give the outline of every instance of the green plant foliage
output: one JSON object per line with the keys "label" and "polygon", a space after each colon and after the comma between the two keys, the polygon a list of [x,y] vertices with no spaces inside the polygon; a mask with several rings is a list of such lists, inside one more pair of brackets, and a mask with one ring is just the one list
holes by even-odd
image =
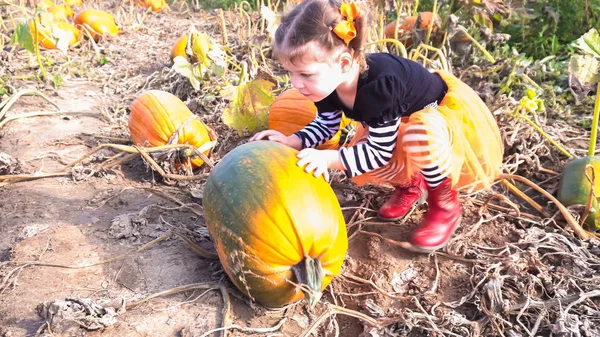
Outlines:
{"label": "green plant foliage", "polygon": [[269,109],[274,100],[272,89],[275,84],[269,81],[260,79],[247,82],[244,82],[237,86],[232,86],[224,89],[222,93],[222,97],[227,97],[231,102],[228,107],[224,109],[222,117],[224,123],[235,130],[240,134],[251,134],[266,129],[268,122],[267,120]]}
{"label": "green plant foliage", "polygon": [[21,22],[17,24],[16,28],[14,29],[13,34],[11,40],[11,44],[17,44],[28,51],[34,53],[35,51],[33,38],[27,21]]}
{"label": "green plant foliage", "polygon": [[523,1],[521,6],[513,2],[513,12],[509,19],[503,20],[500,28],[501,32],[510,34],[511,38],[508,42],[511,46],[520,51],[539,59],[552,55],[565,54],[571,51],[570,43],[593,27],[600,28],[600,17],[592,14],[600,11],[600,0],[587,0],[588,6],[586,16],[586,0],[573,0],[569,1],[559,0],[537,0],[533,1]]}

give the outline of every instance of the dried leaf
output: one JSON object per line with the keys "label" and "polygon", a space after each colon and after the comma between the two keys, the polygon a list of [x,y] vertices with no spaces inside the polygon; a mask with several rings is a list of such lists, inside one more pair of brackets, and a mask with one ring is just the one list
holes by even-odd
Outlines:
{"label": "dried leaf", "polygon": [[262,6],[261,9],[260,13],[262,17],[266,20],[267,24],[267,25],[266,29],[268,33],[270,38],[272,39],[274,38],[274,34],[280,23],[280,16],[276,14],[273,10],[266,6]]}
{"label": "dried leaf", "polygon": [[240,135],[248,133],[253,133],[265,129],[269,123],[267,121],[269,109],[274,100],[272,90],[274,83],[264,80],[256,80],[243,83],[241,85],[228,88],[221,95],[225,97],[229,97],[231,101],[229,107],[225,108],[222,115],[222,119],[225,124],[237,131]]}
{"label": "dried leaf", "polygon": [[494,27],[492,22],[488,15],[484,14],[486,13],[479,12],[474,15],[474,21],[481,26],[484,26],[488,28],[493,32]]}

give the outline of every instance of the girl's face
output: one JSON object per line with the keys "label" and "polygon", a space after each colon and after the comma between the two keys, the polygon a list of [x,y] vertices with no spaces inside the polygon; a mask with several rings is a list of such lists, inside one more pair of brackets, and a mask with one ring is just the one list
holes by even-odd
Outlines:
{"label": "girl's face", "polygon": [[328,61],[318,61],[314,55],[306,54],[301,60],[297,60],[293,63],[288,60],[282,62],[283,66],[289,73],[291,83],[298,91],[313,102],[317,102],[322,100],[328,96],[345,80],[343,63],[339,55],[332,60]]}

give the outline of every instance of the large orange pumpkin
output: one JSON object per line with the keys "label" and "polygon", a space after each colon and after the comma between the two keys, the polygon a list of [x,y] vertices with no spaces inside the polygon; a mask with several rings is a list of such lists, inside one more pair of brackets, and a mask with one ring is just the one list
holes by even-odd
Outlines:
{"label": "large orange pumpkin", "polygon": [[[315,119],[317,112],[317,108],[314,103],[303,95],[297,89],[291,89],[285,91],[279,95],[271,105],[268,117],[268,128],[278,131],[288,136],[300,130]],[[316,149],[338,149],[342,131],[340,131],[353,122],[347,117],[343,116],[340,125],[340,130],[329,140]]]}
{"label": "large orange pumpkin", "polygon": [[204,188],[203,207],[206,224],[224,269],[238,289],[256,301],[268,307],[280,307],[306,297],[312,307],[316,304],[325,288],[340,271],[348,246],[345,222],[339,203],[333,190],[323,177],[316,178],[297,165],[297,150],[273,141],[254,141],[239,146],[228,153],[211,171]]}
{"label": "large orange pumpkin", "polygon": [[[216,140],[216,134],[195,115],[189,109],[179,98],[167,92],[158,90],[150,90],[143,93],[134,100],[131,105],[131,113],[129,118],[128,125],[133,142],[140,146],[150,147],[171,144],[188,144],[200,149],[206,143]],[[200,157],[194,156],[189,159],[193,167],[200,167],[204,162]],[[202,152],[206,155],[210,152],[210,148]]]}
{"label": "large orange pumpkin", "polygon": [[[432,32],[435,33],[441,28],[441,18],[437,14],[434,16],[433,12],[422,12],[417,16],[411,16],[399,19],[398,36],[398,40],[404,41],[404,45],[408,47],[412,46],[412,34],[415,29],[415,26],[420,17],[420,25],[417,29],[425,30],[433,19],[433,25]],[[384,34],[386,38],[394,38],[395,31],[398,23],[394,21],[384,26]]]}
{"label": "large orange pumpkin", "polygon": [[75,24],[81,29],[86,29],[93,37],[95,41],[98,41],[102,35],[107,34],[114,36],[118,35],[119,31],[113,16],[109,13],[101,10],[88,9],[78,12],[74,19]]}

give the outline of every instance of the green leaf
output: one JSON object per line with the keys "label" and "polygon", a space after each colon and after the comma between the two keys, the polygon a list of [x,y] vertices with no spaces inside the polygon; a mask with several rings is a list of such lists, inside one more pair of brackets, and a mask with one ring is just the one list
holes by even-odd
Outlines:
{"label": "green leaf", "polygon": [[238,86],[230,87],[223,91],[222,95],[230,97],[231,101],[229,106],[225,108],[222,115],[222,119],[224,123],[235,130],[241,135],[255,132],[266,129],[268,124],[267,120],[269,109],[274,100],[272,89],[275,84],[269,81],[263,80],[253,80],[255,81],[245,82]]}
{"label": "green leaf", "polygon": [[34,53],[35,51],[33,37],[30,30],[29,25],[27,21],[23,22],[19,22],[15,28],[11,40],[11,44],[17,44],[28,51]]}
{"label": "green leaf", "polygon": [[192,65],[184,57],[180,56],[176,56],[173,61],[174,63],[172,67],[173,70],[180,74],[188,79],[195,90],[199,90],[202,77],[202,75],[198,76],[197,72],[195,72]]}
{"label": "green leaf", "polygon": [[51,79],[55,88],[57,88],[63,85],[63,80],[59,73],[54,73],[56,74],[53,74]]}
{"label": "green leaf", "polygon": [[211,60],[209,54],[212,45],[211,44],[208,35],[204,33],[192,32],[191,39],[191,47],[193,58],[193,62],[197,62],[201,64],[206,67],[210,66]]}
{"label": "green leaf", "polygon": [[573,55],[570,60],[569,69],[570,74],[578,80],[580,84],[590,85],[597,84],[600,80],[600,59],[588,54],[589,55]]}
{"label": "green leaf", "polygon": [[600,35],[596,29],[593,28],[576,40],[574,46],[582,52],[587,55],[591,55],[595,57],[600,58]]}

